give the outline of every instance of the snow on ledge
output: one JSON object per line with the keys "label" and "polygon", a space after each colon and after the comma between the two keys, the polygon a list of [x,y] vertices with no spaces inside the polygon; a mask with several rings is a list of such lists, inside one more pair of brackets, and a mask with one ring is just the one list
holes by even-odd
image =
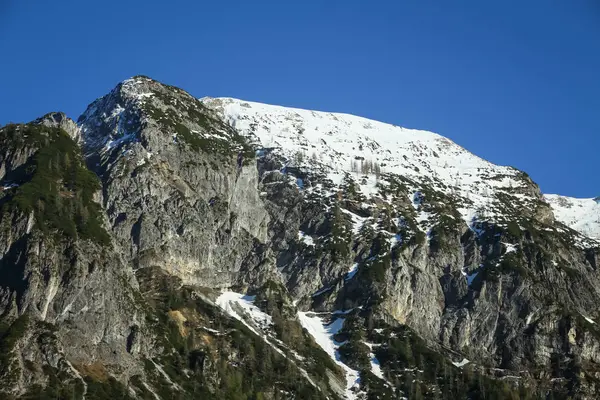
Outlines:
{"label": "snow on ledge", "polygon": [[[271,316],[263,312],[253,304],[255,296],[249,296],[234,292],[223,292],[216,300],[216,304],[228,314],[244,324],[254,333],[260,336],[264,337],[264,334],[258,332],[256,328],[263,330],[270,328],[273,324]],[[253,323],[251,323],[238,312],[238,310],[247,315]]]}
{"label": "snow on ledge", "polygon": [[354,277],[358,270],[358,263],[354,263],[350,268],[347,273],[345,277],[345,280],[350,280]]}
{"label": "snow on ledge", "polygon": [[452,362],[456,367],[461,368],[466,365],[471,361],[467,360],[469,359],[463,358],[463,360],[459,362]]}
{"label": "snow on ledge", "polygon": [[587,321],[592,324],[595,324],[595,321],[590,318],[586,316],[582,315],[586,321]]}

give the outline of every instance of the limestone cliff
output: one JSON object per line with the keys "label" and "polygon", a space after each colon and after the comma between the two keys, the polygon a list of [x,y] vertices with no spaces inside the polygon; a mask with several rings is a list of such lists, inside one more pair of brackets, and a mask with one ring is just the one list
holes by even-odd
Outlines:
{"label": "limestone cliff", "polygon": [[546,200],[537,186],[523,171],[488,163],[440,135],[398,127],[348,115],[299,110],[228,99],[197,99],[180,89],[140,76],[121,82],[114,90],[90,104],[77,123],[60,113],[51,113],[31,123],[5,126],[0,132],[0,393],[7,398],[271,399],[514,398],[597,398],[598,392],[600,276],[597,269],[598,243],[588,223],[579,231],[565,219],[564,202]]}

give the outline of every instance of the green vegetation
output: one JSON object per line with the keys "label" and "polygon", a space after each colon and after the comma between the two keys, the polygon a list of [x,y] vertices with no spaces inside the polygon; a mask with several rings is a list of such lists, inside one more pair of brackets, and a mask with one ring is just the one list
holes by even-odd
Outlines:
{"label": "green vegetation", "polygon": [[502,259],[498,268],[501,273],[511,274],[514,273],[522,277],[526,277],[530,275],[528,270],[523,266],[518,257],[517,253],[510,253],[505,255]]}
{"label": "green vegetation", "polygon": [[104,245],[109,244],[109,237],[102,225],[100,205],[93,201],[94,194],[101,186],[95,174],[86,168],[78,146],[64,130],[37,125],[8,125],[0,132],[2,142],[18,148],[32,148],[36,150],[26,167],[19,186],[14,194],[2,207],[2,212],[8,207],[12,207],[26,214],[33,212],[37,227],[46,234],[56,234],[74,239],[78,238],[91,240]]}
{"label": "green vegetation", "polygon": [[0,337],[0,377],[3,377],[2,384],[8,384],[16,381],[20,372],[19,367],[13,361],[13,352],[18,340],[22,338],[26,331],[29,324],[29,314],[24,314],[15,320],[9,325],[4,324],[1,328]]}
{"label": "green vegetation", "polygon": [[[467,365],[461,369],[456,367],[446,358],[439,353],[427,347],[426,343],[406,327],[402,326],[397,328],[387,328],[376,338],[385,342],[374,350],[386,376],[396,388],[397,396],[402,395],[411,399],[437,398],[450,399],[459,398],[482,399],[532,399],[543,398],[541,394],[528,387],[513,387],[506,382],[494,379],[481,374],[476,370]],[[376,390],[372,394],[376,399],[377,394]]]}
{"label": "green vegetation", "polygon": [[360,192],[360,188],[358,184],[350,176],[346,176],[341,186],[340,185],[340,190],[345,200],[359,203],[365,201],[366,197]]}
{"label": "green vegetation", "polygon": [[99,381],[86,377],[85,379],[88,388],[87,393],[85,398],[91,400],[115,400],[113,399],[133,400],[125,386],[114,378],[110,377],[105,381]]}
{"label": "green vegetation", "polygon": [[[73,376],[65,372],[64,369],[60,369],[47,365],[43,365],[43,372],[48,378],[46,386],[34,385],[21,399],[40,400],[69,399],[78,399],[82,398],[84,391],[83,382],[78,379],[74,379]],[[104,399],[112,399],[109,397],[101,397],[95,396],[89,392],[85,399],[93,399],[97,400]],[[118,398],[127,399],[127,397],[116,397]]]}
{"label": "green vegetation", "polygon": [[315,343],[313,339],[301,326],[296,317],[296,311],[287,295],[286,290],[283,286],[273,281],[268,281],[258,292],[254,303],[262,310],[272,316],[273,324],[273,328],[279,340],[292,349],[306,358],[306,362],[305,369],[318,377],[324,377],[328,370],[335,373],[341,374],[338,367],[329,356]]}
{"label": "green vegetation", "polygon": [[333,210],[329,217],[331,226],[330,230],[330,234],[326,242],[326,247],[331,253],[333,260],[339,262],[346,260],[350,253],[350,248],[352,236],[352,226],[341,210],[340,206],[336,203],[333,207]]}
{"label": "green vegetation", "polygon": [[392,256],[389,250],[389,241],[387,236],[379,231],[372,242],[369,257],[359,271],[361,278],[365,278],[370,281],[381,283],[385,280],[386,272],[390,268]]}
{"label": "green vegetation", "polygon": [[[167,107],[163,109],[156,106],[150,101],[143,103],[142,108],[151,118],[157,122],[164,131],[176,134],[177,142],[185,143],[195,151],[203,151],[210,154],[218,154],[228,156],[235,156],[241,152],[243,156],[243,161],[246,166],[254,157],[254,149],[243,136],[219,119],[212,117],[203,104],[189,95],[182,101],[166,91],[156,90],[153,97],[163,103]],[[188,115],[185,120],[180,114],[182,110]],[[194,124],[198,127],[199,131],[192,131]],[[186,93],[179,89],[170,87],[180,92]]]}
{"label": "green vegetation", "polygon": [[[21,373],[21,369],[14,359],[19,356],[13,353],[18,341],[23,339],[26,332],[34,333],[27,338],[26,346],[35,346],[49,353],[56,352],[57,339],[54,333],[56,329],[54,325],[39,321],[33,322],[27,313],[12,322],[9,326],[4,325],[0,338],[0,378],[1,376],[0,393],[3,387],[10,388],[16,383]],[[34,385],[29,388],[28,392],[18,398],[29,399],[39,399],[43,400],[50,399],[80,399],[83,393],[83,383],[68,372],[68,368],[63,360],[59,360],[57,368],[49,365],[38,366],[29,360],[23,360],[24,368],[35,374],[43,373],[47,379],[45,386]],[[7,396],[4,392],[2,395]]]}
{"label": "green vegetation", "polygon": [[437,222],[432,228],[430,234],[430,248],[432,252],[437,252],[447,250],[453,246],[455,246],[459,243],[458,238],[460,238],[460,232],[457,221],[461,221],[462,220],[446,215],[439,215]]}
{"label": "green vegetation", "polygon": [[[262,339],[254,334],[243,324],[234,319],[229,318],[194,294],[190,288],[182,287],[177,279],[164,274],[161,270],[148,268],[137,271],[143,293],[147,293],[148,321],[158,339],[155,347],[161,350],[161,355],[145,363],[148,382],[162,398],[186,399],[207,398],[251,400],[263,398],[282,399],[288,398],[285,392],[295,392],[299,398],[324,399],[323,394],[309,383],[292,360],[280,354]],[[283,324],[277,330],[289,329],[285,340],[298,340],[302,346],[305,335],[291,324]],[[271,303],[270,307],[278,307],[277,288],[271,287],[273,299],[262,299]],[[183,389],[179,391],[159,373],[154,363],[161,366],[171,381]],[[182,326],[170,316],[175,312],[189,318]],[[137,393],[145,393],[139,377],[131,382]],[[324,361],[327,356],[324,352],[323,358],[314,362],[315,368]],[[326,389],[326,375],[320,385]]]}
{"label": "green vegetation", "polygon": [[519,240],[522,238],[523,234],[520,227],[518,223],[514,221],[509,221],[507,227],[507,233],[515,240]]}

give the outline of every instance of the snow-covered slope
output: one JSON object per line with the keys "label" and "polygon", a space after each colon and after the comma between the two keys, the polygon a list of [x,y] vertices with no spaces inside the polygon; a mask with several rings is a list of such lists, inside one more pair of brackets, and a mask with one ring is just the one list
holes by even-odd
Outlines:
{"label": "snow-covered slope", "polygon": [[359,389],[359,372],[349,367],[341,361],[337,349],[341,345],[334,340],[334,335],[342,329],[344,322],[344,318],[339,317],[326,324],[323,319],[312,313],[300,312],[298,316],[301,324],[315,340],[320,347],[343,369],[346,377],[346,385],[345,398],[349,400],[357,399],[355,391]]}
{"label": "snow-covered slope", "polygon": [[545,200],[551,205],[556,219],[573,229],[591,238],[600,239],[600,204],[598,200],[594,199],[581,199],[568,197],[557,195],[544,195]]}
{"label": "snow-covered slope", "polygon": [[[375,175],[393,173],[413,181],[412,190],[417,193],[425,185],[460,200],[459,211],[468,225],[479,212],[485,212],[487,219],[505,213],[496,198],[499,192],[509,192],[526,205],[539,197],[527,176],[515,168],[495,165],[474,155],[450,140],[432,132],[404,128],[351,115],[313,111],[262,104],[227,98],[218,99],[204,98],[203,103],[223,114],[227,121],[240,131],[255,138],[264,148],[275,148],[288,159],[291,167],[300,164],[304,168],[322,168],[333,182],[340,183],[347,174],[358,175],[363,168],[360,164],[371,163],[378,166],[370,169],[375,174],[367,174],[367,179],[360,179],[360,190],[366,195],[377,195]],[[385,185],[385,179],[380,179],[379,183]]]}
{"label": "snow-covered slope", "polygon": [[[350,177],[355,179],[362,194],[368,197],[382,197],[381,188],[390,184],[386,173],[401,177],[409,190],[409,197],[415,208],[420,226],[425,232],[431,225],[431,215],[419,209],[418,198],[425,188],[447,195],[453,200],[464,221],[470,226],[477,220],[491,220],[498,223],[511,219],[540,217],[539,208],[550,205],[557,220],[589,238],[600,239],[600,205],[594,199],[578,199],[554,195],[543,196],[537,187],[524,172],[511,167],[495,165],[471,153],[447,138],[431,132],[405,128],[346,114],[314,111],[263,104],[228,98],[201,98],[205,105],[221,114],[230,124],[265,148],[273,149],[288,160],[288,166],[324,173],[337,187]],[[546,222],[552,223],[552,215],[545,217]]]}

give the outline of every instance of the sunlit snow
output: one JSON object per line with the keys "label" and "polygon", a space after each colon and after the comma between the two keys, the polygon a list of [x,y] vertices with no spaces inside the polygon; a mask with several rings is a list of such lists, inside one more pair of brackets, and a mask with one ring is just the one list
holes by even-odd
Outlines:
{"label": "sunlit snow", "polygon": [[333,337],[342,329],[344,322],[344,318],[338,317],[328,324],[321,318],[313,313],[299,312],[298,315],[301,325],[305,328],[319,346],[344,370],[346,377],[346,386],[345,395],[346,399],[352,400],[357,398],[354,388],[358,389],[360,381],[360,375],[358,371],[354,370],[346,365],[341,360],[337,348],[343,344],[336,342]]}
{"label": "sunlit snow", "polygon": [[545,200],[549,203],[553,210],[556,219],[573,229],[581,233],[594,239],[600,239],[600,205],[596,200],[591,198],[585,199],[574,198],[557,195],[544,195]]}
{"label": "sunlit snow", "polygon": [[468,359],[464,358],[462,361],[458,362],[452,362],[455,366],[461,368],[466,365],[470,362]]}
{"label": "sunlit snow", "polygon": [[[474,155],[448,139],[434,133],[420,130],[408,129],[347,114],[320,112],[262,104],[227,98],[216,99],[204,98],[203,103],[221,112],[228,121],[244,134],[254,137],[265,147],[274,148],[289,159],[293,159],[295,154],[305,154],[305,167],[311,170],[316,162],[308,160],[313,154],[335,185],[342,184],[346,176],[354,176],[362,193],[368,196],[377,196],[377,180],[375,174],[367,174],[363,184],[364,174],[355,172],[354,164],[367,160],[382,165],[382,172],[398,174],[415,180],[429,182],[445,193],[451,193],[470,199],[458,209],[468,225],[479,211],[486,210],[486,217],[494,217],[491,205],[496,190],[516,188],[524,184],[518,177],[519,173],[515,168],[495,165]],[[426,222],[428,215],[420,215],[423,230],[427,232],[429,227]],[[361,221],[353,217],[355,232]]]}
{"label": "sunlit snow", "polygon": [[263,312],[253,304],[254,296],[249,296],[233,292],[223,292],[216,300],[216,304],[227,313],[244,324],[257,335],[264,336],[262,332],[257,331],[257,327],[263,330],[269,328],[272,324],[272,318],[267,314]]}

